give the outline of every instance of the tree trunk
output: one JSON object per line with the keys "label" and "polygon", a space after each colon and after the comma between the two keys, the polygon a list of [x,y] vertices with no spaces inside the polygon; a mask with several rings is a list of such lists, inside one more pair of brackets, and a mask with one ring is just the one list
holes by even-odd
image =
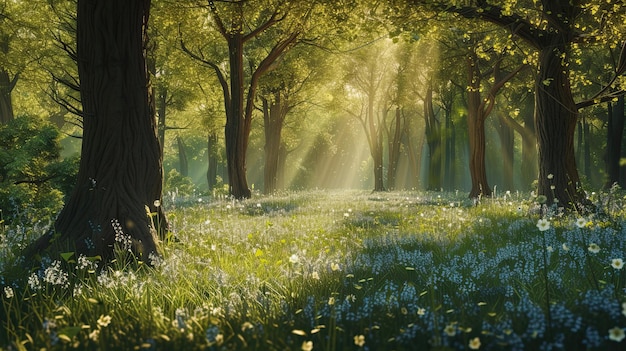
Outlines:
{"label": "tree trunk", "polygon": [[230,80],[231,96],[225,128],[225,138],[227,163],[230,192],[235,198],[242,199],[251,197],[251,192],[247,184],[246,171],[246,160],[247,142],[249,130],[247,132],[244,111],[244,81],[243,58],[243,34],[236,32],[229,34],[228,41],[229,50]]}
{"label": "tree trunk", "polygon": [[452,119],[452,111],[448,109],[445,109],[445,131],[444,135],[445,141],[444,174],[444,187],[448,190],[453,190],[455,186],[454,176],[455,174],[455,160],[456,155],[455,144],[455,136],[454,123]]}
{"label": "tree trunk", "polygon": [[[523,129],[520,130],[520,135],[522,139],[522,153],[521,168],[522,182],[528,190],[533,182],[537,177],[538,173],[537,166],[537,140],[535,130],[534,114],[529,111],[524,111],[523,119],[524,123]],[[534,103],[534,101],[530,100]]]}
{"label": "tree trunk", "polygon": [[208,160],[207,179],[208,189],[213,190],[217,183],[218,154],[218,137],[216,132],[209,132],[207,138]]}
{"label": "tree trunk", "polygon": [[157,108],[158,130],[158,137],[160,144],[161,150],[161,154],[163,154],[165,140],[166,122],[166,117],[167,95],[167,88],[163,88],[158,90],[158,100],[156,108]]}
{"label": "tree trunk", "polygon": [[487,180],[485,161],[485,150],[486,140],[484,124],[486,118],[482,103],[482,99],[480,89],[481,77],[477,67],[478,63],[477,58],[471,56],[467,58],[468,70],[468,115],[467,119],[468,127],[468,135],[470,158],[469,165],[472,187],[469,196],[471,198],[477,198],[481,196],[491,196],[492,192]]}
{"label": "tree trunk", "polygon": [[391,124],[391,129],[388,134],[388,159],[387,180],[389,189],[396,189],[396,184],[397,170],[400,157],[400,152],[402,140],[402,128],[403,130],[401,112],[400,108],[396,108],[394,118]]}
{"label": "tree trunk", "polygon": [[271,104],[267,99],[262,98],[263,105],[264,127],[265,143],[264,150],[265,156],[264,179],[264,194],[270,194],[277,190],[278,182],[278,177],[281,153],[282,135],[283,122],[287,111],[281,98],[280,93],[275,93],[275,100]]}
{"label": "tree trunk", "polygon": [[538,193],[546,196],[548,205],[558,201],[560,206],[573,207],[578,205],[584,198],[577,169],[574,148],[574,139],[578,112],[572,96],[569,78],[569,67],[562,64],[562,55],[568,54],[568,47],[561,36],[556,35],[539,51],[539,70],[535,86],[535,120],[538,145],[539,165]]}
{"label": "tree trunk", "polygon": [[6,124],[14,118],[14,113],[12,103],[11,93],[17,81],[17,76],[10,80],[9,73],[5,70],[0,67],[0,124]]}
{"label": "tree trunk", "polygon": [[442,161],[441,138],[441,130],[440,121],[436,118],[433,107],[433,95],[432,86],[429,85],[424,100],[424,116],[426,123],[425,131],[428,148],[429,162],[427,189],[428,190],[438,191],[442,189],[441,175]]}
{"label": "tree trunk", "polygon": [[161,199],[162,183],[162,169],[160,148],[156,133],[156,122],[152,107],[145,57],[146,33],[150,1],[103,0],[95,1],[78,0],[77,21],[77,54],[84,118],[82,150],[77,185],[55,223],[54,228],[59,238],[52,231],[40,239],[26,251],[29,255],[39,252],[53,244],[52,254],[74,249],[77,253],[90,256],[101,255],[105,261],[113,257],[114,247],[132,251],[138,259],[149,262],[149,254],[157,254],[157,230],[164,229],[165,221],[162,209],[155,201]]}
{"label": "tree trunk", "polygon": [[514,190],[514,181],[513,177],[514,173],[514,136],[512,128],[506,122],[503,116],[500,113],[498,117],[499,124],[498,133],[500,141],[502,155],[503,183],[502,185],[504,190]]}
{"label": "tree trunk", "polygon": [[180,174],[183,176],[187,177],[189,174],[188,165],[188,161],[185,148],[185,144],[181,136],[177,136],[177,144],[179,160],[179,164]]}
{"label": "tree trunk", "polygon": [[626,185],[620,177],[620,159],[622,151],[622,140],[625,121],[624,115],[625,111],[624,105],[625,101],[624,97],[621,95],[615,105],[609,103],[607,108],[608,114],[608,123],[607,134],[606,153],[605,157],[607,177],[605,185],[606,189],[612,187],[615,183],[619,184],[621,188],[626,188]]}

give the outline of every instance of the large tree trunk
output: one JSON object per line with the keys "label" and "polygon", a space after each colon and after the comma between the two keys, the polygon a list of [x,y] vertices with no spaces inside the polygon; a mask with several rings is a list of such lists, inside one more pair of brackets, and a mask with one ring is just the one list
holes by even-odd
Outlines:
{"label": "large tree trunk", "polygon": [[444,187],[448,190],[453,190],[455,186],[455,170],[456,152],[455,139],[456,139],[454,123],[452,119],[452,111],[449,109],[445,109],[445,122],[444,126],[445,130],[444,135],[445,142],[444,144],[445,148],[444,169]]}
{"label": "large tree trunk", "polygon": [[610,102],[607,107],[608,115],[607,141],[605,158],[607,175],[607,179],[605,185],[606,189],[612,187],[615,183],[619,184],[621,188],[626,188],[626,182],[622,179],[620,179],[620,160],[622,149],[622,140],[625,122],[625,110],[624,106],[625,100],[621,95],[613,106]]}
{"label": "large tree trunk", "polygon": [[555,34],[550,42],[543,46],[539,53],[539,70],[535,86],[535,115],[539,160],[538,193],[547,197],[547,203],[552,205],[556,200],[561,206],[570,207],[577,206],[584,198],[577,169],[574,148],[574,138],[578,114],[576,105],[573,99],[570,84],[568,66],[562,64],[562,55],[568,54],[568,48],[562,37]]}
{"label": "large tree trunk", "polygon": [[116,247],[133,251],[137,258],[149,262],[149,254],[157,254],[157,231],[160,225],[165,225],[165,218],[161,209],[155,201],[161,199],[162,183],[162,170],[160,148],[156,133],[156,124],[152,107],[145,57],[146,31],[150,0],[102,0],[94,1],[78,0],[77,43],[78,63],[84,118],[82,149],[77,186],[56,221],[54,228],[59,237],[52,242],[53,232],[39,239],[30,249],[31,254],[42,250],[52,244],[51,253],[64,252],[59,250],[75,249],[77,253],[91,256],[100,255],[106,260],[111,258]]}
{"label": "large tree trunk", "polygon": [[244,109],[244,81],[243,58],[243,34],[234,32],[229,34],[228,42],[229,48],[230,80],[231,95],[230,106],[227,112],[227,118],[225,128],[225,138],[227,163],[230,191],[231,195],[238,199],[251,198],[251,192],[247,184],[246,171],[246,161],[247,143],[249,132],[246,128]]}

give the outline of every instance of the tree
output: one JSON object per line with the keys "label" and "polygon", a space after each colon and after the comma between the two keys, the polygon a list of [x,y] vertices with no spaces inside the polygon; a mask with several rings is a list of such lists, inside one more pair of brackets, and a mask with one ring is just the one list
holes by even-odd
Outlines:
{"label": "tree", "polygon": [[[240,0],[229,2],[226,8],[219,9],[214,1],[208,1],[208,9],[215,28],[227,43],[228,49],[228,74],[222,71],[219,63],[205,57],[200,49],[197,54],[189,50],[181,37],[181,48],[192,57],[214,69],[223,91],[226,115],[225,138],[229,183],[231,195],[237,198],[251,198],[251,192],[247,184],[246,171],[246,157],[256,94],[260,77],[275,67],[275,62],[287,51],[295,45],[301,33],[300,25],[294,21],[292,26],[283,28],[282,33],[263,57],[257,63],[253,57],[244,55],[245,44],[258,37],[272,27],[285,20],[291,11],[295,8],[294,4],[287,5],[281,4],[275,4],[275,9],[266,9],[248,16],[253,18],[254,27],[248,30],[250,22],[246,18],[246,13],[243,9],[251,10],[246,1]],[[247,57],[251,72],[247,83],[245,77],[245,61]],[[299,21],[305,21],[309,15],[305,12]],[[228,19],[230,25],[225,24]]]}
{"label": "tree", "polygon": [[27,250],[28,257],[53,245],[52,254],[74,249],[77,254],[99,255],[106,260],[112,258],[115,247],[131,250],[138,258],[148,261],[151,254],[157,254],[157,230],[164,230],[165,218],[158,201],[161,197],[162,175],[160,148],[156,133],[156,124],[152,107],[145,55],[150,0],[103,0],[93,1],[79,0],[77,8],[77,54],[84,122],[81,159],[76,187],[57,219],[52,230],[32,244]]}
{"label": "tree", "polygon": [[[618,17],[615,8],[610,2],[584,2],[565,0],[541,0],[539,10],[535,3],[519,4],[514,13],[510,3],[499,5],[481,1],[472,1],[466,6],[456,6],[447,4],[442,7],[445,11],[456,13],[468,18],[484,20],[508,29],[514,35],[523,39],[536,50],[537,73],[535,77],[535,119],[539,156],[539,174],[538,193],[546,196],[548,204],[558,203],[570,208],[578,207],[585,202],[585,195],[582,189],[574,152],[574,136],[578,119],[578,109],[601,101],[608,96],[599,96],[594,99],[575,104],[570,82],[570,61],[572,45],[586,42],[593,33],[584,33],[582,29],[599,28],[597,33],[601,33],[612,25],[614,18]],[[580,20],[587,21],[585,26],[580,25]],[[596,21],[597,25],[590,25],[589,21]],[[618,6],[618,11],[625,11]]]}

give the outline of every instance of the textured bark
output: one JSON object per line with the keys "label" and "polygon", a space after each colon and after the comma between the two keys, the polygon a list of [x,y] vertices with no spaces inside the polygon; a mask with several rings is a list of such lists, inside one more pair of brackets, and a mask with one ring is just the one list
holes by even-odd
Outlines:
{"label": "textured bark", "polygon": [[271,102],[265,98],[261,98],[263,103],[264,131],[265,141],[264,152],[265,156],[264,175],[264,194],[271,194],[278,189],[281,170],[280,167],[285,164],[280,158],[286,156],[285,152],[281,152],[281,148],[284,150],[282,143],[282,131],[285,119],[289,110],[288,103],[284,101],[279,90],[273,94],[274,98]]}
{"label": "textured bark", "polygon": [[485,161],[485,149],[486,139],[484,125],[486,115],[480,90],[481,81],[482,77],[478,68],[478,60],[474,55],[469,55],[467,60],[468,68],[468,115],[467,122],[468,126],[469,156],[469,167],[472,186],[469,196],[471,198],[477,198],[481,196],[491,196],[492,192],[487,180]]}
{"label": "textured bark", "polygon": [[73,250],[80,254],[101,256],[106,260],[112,258],[115,246],[130,250],[140,259],[148,260],[149,254],[157,253],[157,231],[165,226],[165,219],[161,207],[154,204],[161,198],[162,184],[162,170],[160,148],[156,133],[156,123],[152,106],[145,57],[146,30],[150,1],[102,0],[78,0],[77,39],[78,64],[84,117],[82,149],[77,185],[54,225],[55,231],[39,239],[27,252],[32,254],[43,250],[52,244],[51,253]]}
{"label": "textured bark", "polygon": [[390,124],[390,128],[387,132],[388,148],[388,157],[387,180],[389,189],[394,189],[397,187],[396,183],[397,173],[402,141],[403,121],[402,114],[400,108],[396,108],[393,120]]}

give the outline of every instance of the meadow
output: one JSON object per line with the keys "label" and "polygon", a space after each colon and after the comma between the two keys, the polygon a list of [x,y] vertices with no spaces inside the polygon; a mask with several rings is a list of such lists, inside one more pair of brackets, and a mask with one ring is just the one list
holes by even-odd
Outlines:
{"label": "meadow", "polygon": [[235,201],[226,198],[180,197],[170,192],[163,200],[174,237],[162,245],[162,257],[154,258],[154,268],[141,263],[128,263],[127,252],[119,249],[117,261],[99,270],[95,258],[66,255],[59,262],[44,258],[39,268],[26,272],[14,267],[20,262],[19,249],[42,233],[49,223],[0,226],[1,350],[471,350],[622,350],[626,348],[626,268],[626,216],[624,192],[614,189],[609,192],[589,194],[597,211],[585,214],[569,213],[542,205],[542,199],[529,194],[504,193],[474,203],[458,193],[418,192],[306,191]]}

